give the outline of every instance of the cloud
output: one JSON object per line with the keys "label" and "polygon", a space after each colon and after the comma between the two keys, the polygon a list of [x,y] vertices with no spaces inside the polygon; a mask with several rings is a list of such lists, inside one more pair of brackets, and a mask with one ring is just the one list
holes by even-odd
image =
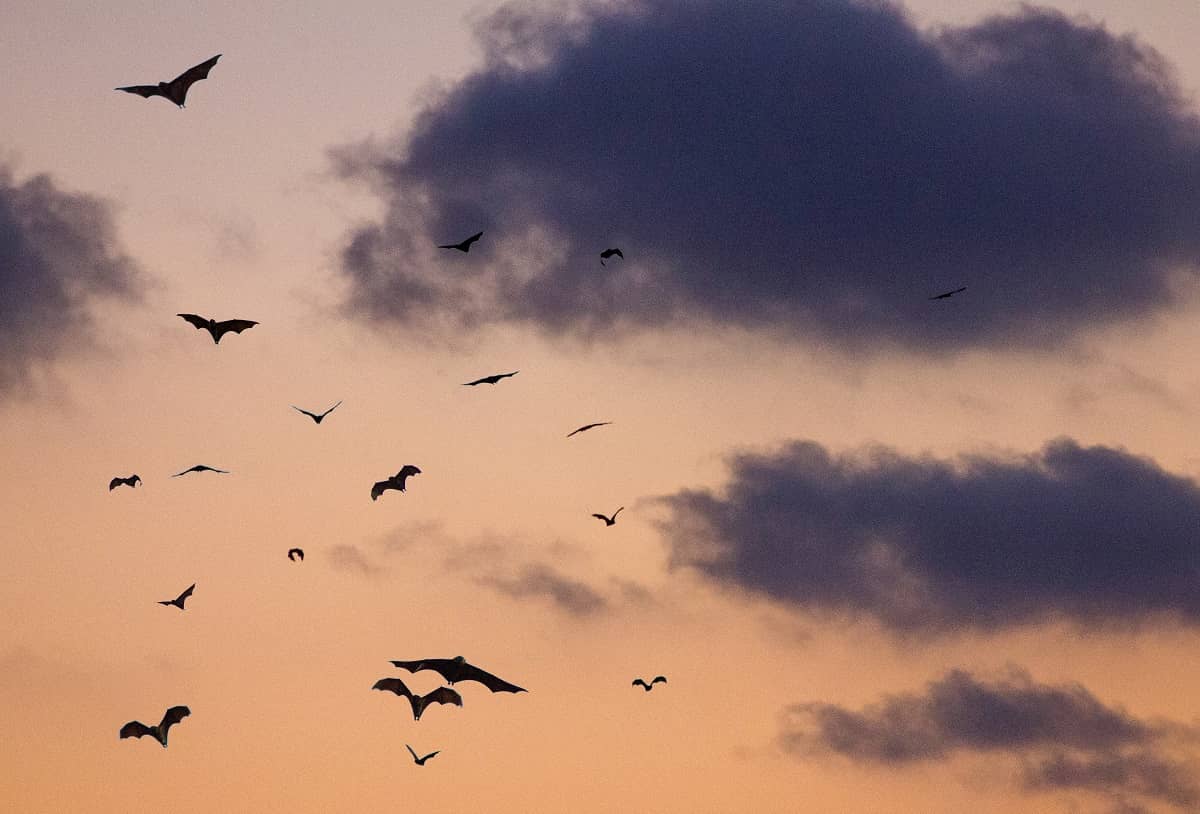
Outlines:
{"label": "cloud", "polygon": [[575,616],[588,616],[607,608],[607,601],[601,594],[584,582],[567,577],[546,563],[527,563],[519,568],[513,577],[491,574],[478,577],[478,583],[494,588],[505,595],[515,598],[536,597],[548,598],[557,606]]}
{"label": "cloud", "polygon": [[1058,439],[1031,454],[965,455],[952,460],[908,456],[881,446],[836,456],[812,441],[795,441],[773,453],[736,455],[731,462],[732,476],[721,495],[708,490],[685,490],[660,499],[670,513],[660,527],[670,547],[672,565],[693,567],[718,584],[753,591],[795,608],[849,617],[866,617],[899,634],[935,634],[967,629],[990,630],[1063,619],[1086,625],[1126,625],[1166,616],[1188,625],[1200,624],[1200,546],[1200,489],[1194,481],[1165,472],[1151,460],[1103,446],[1083,447],[1071,439]]}
{"label": "cloud", "polygon": [[336,569],[357,573],[363,576],[374,577],[383,573],[385,569],[370,558],[357,546],[350,544],[339,544],[329,550],[330,559]]}
{"label": "cloud", "polygon": [[[920,350],[1007,345],[1052,347],[1079,330],[1148,315],[1172,303],[1171,275],[1200,263],[1200,235],[1193,223],[1200,201],[1200,128],[1163,59],[1148,47],[1083,19],[1029,7],[967,27],[921,30],[893,4],[844,0],[630,0],[547,7],[509,4],[479,26],[485,65],[427,103],[408,134],[337,147],[330,153],[341,176],[370,188],[385,204],[383,218],[356,227],[342,246],[341,269],[350,284],[349,311],[375,322],[460,328],[499,322],[532,325],[554,334],[615,332],[681,321],[748,327],[855,348],[891,345]],[[481,230],[485,235],[468,256],[433,248]],[[926,296],[964,284],[969,291],[949,302],[928,302]],[[619,245],[627,257],[601,267],[598,253]]]}
{"label": "cloud", "polygon": [[1103,794],[1122,806],[1126,796],[1147,798],[1192,811],[1200,799],[1200,792],[1189,764],[1177,753],[1195,743],[1196,732],[1178,724],[1140,720],[1120,708],[1105,705],[1081,685],[1040,685],[1021,671],[989,684],[960,669],[928,684],[924,694],[896,694],[858,712],[824,702],[792,706],[780,741],[785,749],[794,753],[833,752],[859,763],[899,767],[920,762],[948,760],[959,753],[1008,754],[1025,765],[1020,782],[1028,791],[1079,790]]}
{"label": "cloud", "polygon": [[62,191],[48,175],[37,175],[18,185],[9,168],[0,165],[0,398],[27,382],[36,367],[94,343],[93,325],[88,308],[99,297],[137,300],[142,284],[134,262],[119,248],[109,204],[95,197]]}

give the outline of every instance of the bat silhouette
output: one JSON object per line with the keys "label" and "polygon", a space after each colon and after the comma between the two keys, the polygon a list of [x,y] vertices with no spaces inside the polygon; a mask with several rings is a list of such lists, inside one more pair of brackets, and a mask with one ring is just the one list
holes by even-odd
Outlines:
{"label": "bat silhouette", "polygon": [[608,248],[600,254],[601,262],[602,266],[606,265],[605,260],[615,255],[623,259],[624,259],[622,251],[618,248]]}
{"label": "bat silhouette", "polygon": [[424,765],[426,761],[440,753],[440,750],[428,754],[422,757],[418,757],[414,750],[406,743],[406,747],[412,756],[416,764],[420,766]]}
{"label": "bat silhouette", "polygon": [[494,385],[504,378],[515,376],[520,370],[509,373],[495,374],[481,378],[465,384],[462,386],[475,386],[481,384],[490,384]]}
{"label": "bat silhouette", "polygon": [[304,551],[299,548],[292,548],[287,551],[287,556],[290,561],[296,561],[297,559],[302,562],[304,559]]}
{"label": "bat silhouette", "polygon": [[308,416],[313,419],[315,423],[319,425],[324,418],[341,404],[343,402],[339,400],[340,401],[319,415],[292,405],[292,408]]}
{"label": "bat silhouette", "polygon": [[611,526],[615,524],[617,515],[625,507],[620,507],[611,517],[607,517],[603,514],[595,513],[592,514],[593,517],[604,521],[607,527]]}
{"label": "bat silhouette", "polygon": [[130,721],[121,728],[119,735],[121,739],[132,737],[140,738],[146,735],[153,737],[165,748],[167,747],[167,738],[169,729],[191,714],[188,706],[173,706],[167,710],[159,724],[154,726],[147,726],[139,721]]}
{"label": "bat silhouette", "polygon": [[450,687],[441,687],[423,696],[414,695],[399,678],[384,678],[377,681],[371,689],[389,691],[409,699],[415,721],[420,719],[422,714],[429,705],[434,703],[443,704],[453,704],[461,707],[463,703],[461,695]]}
{"label": "bat silhouette", "polygon": [[210,318],[205,318],[195,314],[179,313],[178,315],[197,328],[208,330],[212,337],[215,344],[219,344],[221,338],[228,332],[240,333],[258,324],[255,320],[234,319],[218,322]]}
{"label": "bat silhouette", "polygon": [[456,249],[465,253],[469,252],[471,244],[479,240],[484,232],[479,232],[458,243],[439,245],[438,248],[447,249]]}
{"label": "bat silhouette", "polygon": [[468,663],[461,655],[451,659],[425,659],[414,661],[390,661],[395,666],[413,673],[424,670],[432,670],[438,672],[450,684],[467,681],[475,681],[484,685],[493,692],[527,692],[523,689]]}
{"label": "bat silhouette", "polygon": [[648,693],[654,685],[661,682],[666,684],[667,680],[664,676],[658,675],[648,685],[643,678],[636,678],[632,683],[631,686],[641,686]]}
{"label": "bat silhouette", "polygon": [[209,471],[228,475],[229,471],[213,468],[206,465],[196,465],[170,476],[173,477],[178,477],[193,472],[198,472]]}
{"label": "bat silhouette", "polygon": [[141,483],[141,478],[136,474],[126,477],[114,477],[109,484],[109,491],[111,491],[118,486],[123,485],[128,486],[132,488],[136,488],[137,484]]}
{"label": "bat silhouette", "polygon": [[966,290],[966,286],[965,286],[949,291],[930,297],[929,300],[934,300],[947,299],[958,293],[962,292]]}
{"label": "bat silhouette", "polygon": [[179,108],[183,108],[186,96],[191,86],[197,81],[207,78],[211,69],[217,62],[221,55],[219,54],[189,69],[178,76],[170,82],[160,82],[156,85],[143,85],[119,87],[114,89],[140,95],[145,98],[149,98],[153,96],[161,96],[176,104]]}
{"label": "bat silhouette", "polygon": [[375,483],[371,490],[371,499],[375,502],[386,490],[395,489],[404,492],[406,479],[413,475],[422,473],[420,469],[413,465],[405,465],[397,474],[386,479]]}
{"label": "bat silhouette", "polygon": [[586,431],[596,427],[610,424],[613,422],[599,422],[597,423],[591,423],[583,426],[573,431],[566,436],[568,438],[578,433]]}
{"label": "bat silhouette", "polygon": [[158,604],[161,604],[165,606],[176,606],[181,610],[185,610],[185,602],[192,594],[196,584],[192,584],[189,588],[184,591],[176,598],[172,600],[158,601]]}

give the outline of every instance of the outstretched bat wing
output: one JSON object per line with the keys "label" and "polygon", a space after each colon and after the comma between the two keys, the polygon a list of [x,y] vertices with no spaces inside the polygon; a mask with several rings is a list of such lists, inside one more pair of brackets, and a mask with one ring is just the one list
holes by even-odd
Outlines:
{"label": "outstretched bat wing", "polygon": [[631,682],[631,686],[640,686],[646,690],[649,690],[650,688],[643,679],[637,678]]}
{"label": "outstretched bat wing", "polygon": [[152,728],[147,726],[139,721],[132,721],[127,723],[120,729],[119,736],[122,739],[131,737],[140,738],[147,735],[155,736]]}
{"label": "outstretched bat wing", "polygon": [[177,315],[198,329],[207,329],[209,326],[208,320],[205,318],[195,314],[178,313]]}
{"label": "outstretched bat wing", "polygon": [[193,584],[181,594],[175,601],[182,603],[191,596],[195,588],[195,584]]}
{"label": "outstretched bat wing", "polygon": [[137,86],[129,86],[114,88],[117,90],[131,93],[139,95],[145,98],[149,98],[158,95],[165,95],[157,85],[139,85]]}
{"label": "outstretched bat wing", "polygon": [[418,761],[419,759],[417,755],[407,743],[406,748],[410,753],[415,761]]}
{"label": "outstretched bat wing", "polygon": [[385,480],[374,483],[371,490],[371,499],[374,501],[378,499],[383,493],[383,492],[392,487],[390,480]]}
{"label": "outstretched bat wing", "polygon": [[459,667],[458,676],[453,680],[457,682],[466,681],[477,681],[493,692],[526,692],[525,689],[503,680],[498,677],[472,665],[463,662]]}
{"label": "outstretched bat wing", "polygon": [[215,323],[214,328],[215,337],[219,342],[219,339],[229,332],[240,333],[260,323],[256,321],[240,319],[233,319]]}
{"label": "outstretched bat wing", "polygon": [[166,711],[159,725],[159,729],[165,739],[169,728],[191,714],[190,709],[186,706],[173,706]]}
{"label": "outstretched bat wing", "polygon": [[379,680],[373,685],[372,689],[377,690],[390,691],[397,695],[409,698],[410,700],[414,698],[413,694],[401,680],[397,678],[384,678]]}
{"label": "outstretched bat wing", "polygon": [[121,484],[126,483],[125,479],[117,477],[111,480],[109,486],[109,491],[111,491]]}
{"label": "outstretched bat wing", "polygon": [[462,696],[456,691],[449,687],[441,687],[423,696],[423,699],[426,705],[431,703],[446,704],[453,704],[461,707],[463,704]]}
{"label": "outstretched bat wing", "polygon": [[665,676],[659,675],[652,680],[651,684],[663,683],[667,683],[667,680]]}
{"label": "outstretched bat wing", "polygon": [[179,84],[183,92],[186,93],[187,89],[197,81],[207,78],[211,69],[215,66],[221,55],[221,53],[187,70],[174,79],[170,84],[174,85]]}

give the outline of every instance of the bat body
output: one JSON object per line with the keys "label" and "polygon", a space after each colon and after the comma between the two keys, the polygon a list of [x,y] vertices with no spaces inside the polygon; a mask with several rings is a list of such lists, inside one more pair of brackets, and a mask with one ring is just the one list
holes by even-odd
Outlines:
{"label": "bat body", "polygon": [[443,704],[451,704],[462,707],[463,703],[461,695],[449,687],[441,687],[423,696],[416,695],[410,691],[400,678],[382,678],[373,685],[372,689],[389,691],[409,699],[415,721],[420,719],[422,714],[429,705],[434,703]]}
{"label": "bat body", "polygon": [[320,414],[316,414],[293,405],[289,405],[294,409],[303,414],[313,419],[315,423],[319,425],[324,418],[341,404],[343,402],[339,400],[336,404],[329,408],[324,412]]}
{"label": "bat body", "polygon": [[949,291],[930,297],[929,300],[936,300],[947,299],[957,294],[966,290],[966,285],[957,289]]}
{"label": "bat body", "polygon": [[193,472],[200,472],[209,471],[222,474],[227,474],[230,472],[203,465],[195,465],[171,476],[174,477],[178,477]]}
{"label": "bat body", "polygon": [[663,676],[659,675],[654,678],[648,685],[643,678],[636,678],[632,683],[632,686],[641,686],[648,693],[656,683],[666,683],[667,679]]}
{"label": "bat body", "polygon": [[490,384],[494,385],[504,378],[515,376],[520,370],[509,373],[495,374],[478,379],[464,384],[463,386],[475,386],[481,384]]}
{"label": "bat body", "polygon": [[303,550],[299,548],[292,548],[287,551],[287,556],[290,561],[303,561],[305,556]]}
{"label": "bat body", "polygon": [[422,757],[418,757],[414,750],[406,743],[406,747],[412,756],[415,763],[419,766],[423,766],[426,761],[440,753],[440,750],[428,754]]}
{"label": "bat body", "polygon": [[208,77],[210,71],[216,64],[221,55],[219,54],[187,70],[169,82],[160,82],[156,85],[145,85],[118,87],[117,90],[139,95],[145,98],[149,98],[153,96],[161,96],[176,104],[179,108],[183,108],[188,91],[195,82]]}
{"label": "bat body", "polygon": [[376,482],[371,489],[371,499],[375,502],[386,490],[395,489],[404,492],[406,479],[413,475],[422,473],[420,469],[413,465],[405,465],[396,475],[392,476],[385,480]]}
{"label": "bat body", "polygon": [[148,734],[155,739],[166,749],[168,732],[172,726],[191,714],[188,706],[175,706],[167,709],[159,724],[154,726],[148,726],[136,720],[126,723],[120,730],[119,735],[121,739],[132,737],[140,738]]}
{"label": "bat body", "polygon": [[597,423],[591,423],[583,426],[573,431],[566,436],[568,438],[578,433],[582,432],[601,426],[610,424],[613,422],[599,422]]}
{"label": "bat body", "polygon": [[232,319],[218,322],[211,318],[207,318],[194,314],[181,313],[177,315],[198,329],[208,330],[212,337],[215,344],[219,344],[220,340],[227,332],[239,333],[260,323],[255,321],[242,319]]}
{"label": "bat body", "polygon": [[604,521],[607,527],[614,525],[616,521],[616,517],[624,507],[620,507],[611,517],[606,517],[605,515],[597,513],[592,514],[593,517]]}
{"label": "bat body", "polygon": [[601,262],[602,266],[606,265],[605,261],[614,255],[624,259],[622,251],[618,248],[608,248],[600,254]]}
{"label": "bat body", "polygon": [[438,248],[445,249],[456,249],[465,253],[469,252],[472,244],[481,238],[483,232],[479,232],[458,243],[452,244],[447,244],[439,245]]}
{"label": "bat body", "polygon": [[114,477],[109,484],[109,491],[111,491],[118,486],[123,485],[134,488],[142,481],[136,473],[127,477]]}
{"label": "bat body", "polygon": [[196,584],[192,584],[189,588],[184,591],[176,598],[172,600],[158,601],[158,604],[161,604],[165,606],[176,606],[181,610],[185,610],[185,602],[192,594]]}
{"label": "bat body", "polygon": [[527,692],[524,688],[519,687],[468,663],[461,655],[451,659],[426,659],[414,661],[392,661],[392,665],[413,673],[424,670],[432,670],[439,673],[449,684],[466,681],[475,681],[482,684],[493,692]]}

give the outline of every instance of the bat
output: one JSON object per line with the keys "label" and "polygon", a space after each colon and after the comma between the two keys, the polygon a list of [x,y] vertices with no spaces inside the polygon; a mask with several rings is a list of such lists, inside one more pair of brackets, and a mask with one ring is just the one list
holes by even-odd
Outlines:
{"label": "bat", "polygon": [[441,674],[446,681],[452,685],[458,682],[475,681],[484,685],[493,692],[527,692],[523,689],[468,663],[461,655],[451,659],[426,659],[414,661],[390,661],[395,666],[413,673],[424,670],[432,670]]}
{"label": "bat", "polygon": [[173,706],[167,710],[159,724],[154,726],[148,726],[138,721],[131,721],[122,726],[119,733],[121,739],[132,737],[140,738],[146,735],[153,737],[166,749],[168,733],[170,728],[191,714],[188,706]]}
{"label": "bat", "polygon": [[593,428],[613,423],[614,422],[605,422],[591,423],[583,426],[573,431],[566,436],[568,438],[578,433],[589,430]]}
{"label": "bat", "polygon": [[185,609],[185,602],[192,594],[196,584],[192,584],[189,588],[184,591],[176,598],[172,600],[158,601],[158,604],[161,604],[165,606],[177,606],[181,611]]}
{"label": "bat", "polygon": [[113,491],[117,486],[124,485],[132,488],[136,488],[137,484],[141,483],[141,478],[136,474],[126,477],[114,477],[109,484],[109,491]]}
{"label": "bat", "polygon": [[195,314],[181,313],[177,315],[199,329],[209,330],[215,344],[219,344],[221,338],[228,332],[239,333],[258,324],[255,320],[234,319],[218,322],[210,318],[205,318]]}
{"label": "bat", "polygon": [[299,548],[292,548],[287,551],[287,556],[290,561],[296,561],[297,559],[302,562],[304,559],[304,551]]}
{"label": "bat", "polygon": [[623,259],[625,258],[622,252],[619,248],[608,248],[600,254],[601,262],[602,266],[606,265],[605,260],[615,255]]}
{"label": "bat", "polygon": [[375,502],[386,490],[394,489],[405,492],[405,482],[409,476],[422,473],[420,469],[413,465],[405,465],[397,474],[382,481],[376,482],[371,489],[371,499]]}
{"label": "bat", "polygon": [[422,757],[418,757],[411,747],[406,743],[406,747],[412,756],[416,764],[420,766],[424,765],[426,761],[440,753],[440,750],[428,754]]}
{"label": "bat", "polygon": [[648,685],[643,678],[639,678],[635,679],[630,686],[639,686],[643,687],[644,691],[649,692],[656,683],[666,683],[667,679],[663,676],[659,675],[654,678]]}
{"label": "bat", "polygon": [[475,386],[481,384],[490,384],[494,385],[504,378],[515,376],[520,370],[509,373],[494,374],[464,384],[463,386]]}
{"label": "bat", "polygon": [[611,517],[607,517],[602,514],[596,513],[592,514],[593,517],[604,521],[607,528],[615,524],[617,515],[625,507],[620,507]]}
{"label": "bat", "polygon": [[170,476],[173,477],[178,477],[193,472],[198,472],[209,471],[228,475],[229,471],[213,468],[206,465],[196,465]]}
{"label": "bat", "polygon": [[941,294],[929,297],[929,300],[934,300],[947,299],[958,293],[962,292],[966,290],[966,286],[963,286],[954,290],[945,292]]}
{"label": "bat", "polygon": [[329,408],[324,412],[320,414],[316,414],[293,405],[292,408],[313,419],[315,423],[319,425],[324,418],[341,404],[343,402],[339,400],[336,404]]}
{"label": "bat", "polygon": [[422,714],[429,705],[434,703],[443,704],[453,704],[461,707],[463,703],[461,695],[450,687],[441,687],[423,696],[414,695],[399,678],[384,678],[377,681],[371,689],[389,691],[409,699],[415,720],[420,720]]}
{"label": "bat", "polygon": [[143,85],[119,87],[114,90],[136,94],[148,99],[153,96],[161,96],[176,104],[179,108],[183,108],[188,91],[195,82],[207,78],[211,69],[215,66],[218,60],[223,55],[219,54],[187,70],[169,82],[160,82],[156,85]]}
{"label": "bat", "polygon": [[438,248],[447,249],[456,249],[465,253],[469,252],[471,244],[479,240],[484,232],[479,232],[458,243],[439,245]]}

